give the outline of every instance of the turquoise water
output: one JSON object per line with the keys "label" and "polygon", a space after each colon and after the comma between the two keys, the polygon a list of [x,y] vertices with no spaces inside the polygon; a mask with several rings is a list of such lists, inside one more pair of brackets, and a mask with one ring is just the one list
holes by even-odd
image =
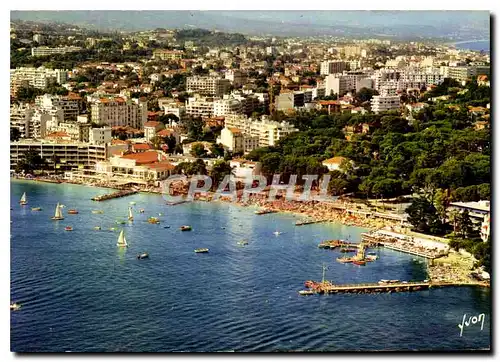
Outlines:
{"label": "turquoise water", "polygon": [[[337,283],[373,282],[383,279],[421,280],[426,278],[425,260],[390,250],[377,249],[380,259],[364,267],[334,262],[339,252],[319,249],[317,245],[321,240],[341,238],[357,241],[363,229],[331,224],[320,224],[295,227],[296,217],[286,214],[254,215],[253,209],[220,203],[190,203],[168,207],[159,195],[139,194],[98,203],[89,198],[111,190],[72,185],[45,184],[25,181],[12,181],[11,187],[11,300],[22,304],[22,309],[11,313],[11,351],[77,352],[128,351],[267,351],[290,350],[313,351],[444,349],[488,348],[490,344],[490,291],[473,288],[451,288],[409,293],[362,295],[301,296],[297,293],[308,279],[321,279],[323,262],[328,267],[326,278]],[[484,330],[477,326],[467,326],[460,338],[458,326],[464,315],[486,313]],[[117,219],[126,219],[128,204],[135,200],[135,221],[122,226],[115,223]],[[117,250],[116,241],[120,228],[124,228],[129,247],[126,251]],[[50,220],[57,202],[64,204],[65,221]],[[27,192],[29,205],[22,207],[17,202],[23,192]],[[156,226],[146,223],[148,216],[157,216],[163,221]],[[185,224],[193,226],[192,232],[180,232],[178,227]],[[194,254],[194,248],[210,248],[209,254]],[[137,260],[136,255],[145,250],[151,259]],[[69,208],[79,209],[79,215],[66,215]],[[242,248],[236,243],[246,238],[250,244]],[[30,211],[33,206],[42,206],[42,212]],[[104,214],[91,214],[92,209],[102,209]],[[284,233],[279,236],[272,235],[276,229]],[[94,231],[93,226],[101,226],[103,231]],[[63,231],[70,224],[75,231]],[[117,231],[107,231],[111,227],[118,227]],[[145,208],[144,215],[136,211]]]}

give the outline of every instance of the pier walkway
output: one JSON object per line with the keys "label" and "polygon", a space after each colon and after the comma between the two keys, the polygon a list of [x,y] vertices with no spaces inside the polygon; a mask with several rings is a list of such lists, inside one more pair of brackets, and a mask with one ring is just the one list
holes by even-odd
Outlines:
{"label": "pier walkway", "polygon": [[138,193],[138,191],[134,190],[121,190],[110,194],[100,195],[97,196],[92,198],[91,200],[96,201],[103,201],[107,200],[126,196]]}

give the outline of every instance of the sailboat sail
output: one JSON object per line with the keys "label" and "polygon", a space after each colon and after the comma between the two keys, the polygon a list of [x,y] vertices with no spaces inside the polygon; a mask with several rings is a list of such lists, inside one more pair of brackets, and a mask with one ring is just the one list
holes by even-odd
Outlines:
{"label": "sailboat sail", "polygon": [[117,246],[127,247],[128,245],[124,235],[124,231],[122,230],[120,233],[117,244]]}
{"label": "sailboat sail", "polygon": [[27,202],[27,197],[25,192],[24,192],[20,200],[21,205],[22,204],[26,204]]}
{"label": "sailboat sail", "polygon": [[54,218],[55,219],[63,219],[63,217],[61,209],[61,205],[58,203],[56,207]]}
{"label": "sailboat sail", "polygon": [[130,206],[129,209],[129,214],[128,218],[129,220],[133,220],[132,208]]}

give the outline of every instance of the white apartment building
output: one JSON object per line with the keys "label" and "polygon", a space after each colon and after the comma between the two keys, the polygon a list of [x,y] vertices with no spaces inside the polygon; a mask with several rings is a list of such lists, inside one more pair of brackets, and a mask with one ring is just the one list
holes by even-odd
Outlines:
{"label": "white apartment building", "polygon": [[261,147],[274,146],[278,140],[282,139],[290,134],[299,131],[287,122],[276,122],[271,120],[264,116],[260,119],[254,119],[239,115],[229,115],[225,117],[225,127],[233,127],[239,129],[245,135],[259,138],[258,139],[258,146]]}
{"label": "white apartment building", "polygon": [[36,97],[35,104],[42,109],[49,110],[57,108],[61,108],[63,112],[63,120],[76,120],[80,112],[80,98],[73,98],[66,96],[53,95],[49,94],[44,94],[46,95]]}
{"label": "white apartment building", "polygon": [[143,125],[147,122],[147,103],[145,100],[137,99],[126,99],[119,97],[110,97],[108,98],[91,98],[91,121],[100,124],[105,124],[110,127],[119,126],[129,126],[138,129],[143,129]]}
{"label": "white apartment building", "polygon": [[18,162],[24,158],[25,153],[30,150],[34,150],[39,153],[41,157],[47,161],[49,165],[54,163],[53,156],[55,155],[59,162],[54,165],[56,169],[61,171],[66,170],[70,170],[74,168],[83,168],[93,166],[97,162],[106,160],[106,145],[91,145],[86,143],[72,142],[54,142],[43,140],[39,141],[23,140],[10,143],[10,169],[14,170]]}
{"label": "white apartment building", "polygon": [[31,54],[33,57],[50,55],[55,54],[62,54],[66,53],[79,51],[83,49],[82,48],[73,46],[59,47],[52,48],[45,46],[41,46],[43,47],[35,47],[31,48]]}
{"label": "white apartment building", "polygon": [[372,81],[365,73],[361,72],[349,72],[349,73],[333,75],[333,74],[328,75],[325,79],[325,92],[327,97],[332,94],[336,94],[340,96],[348,92],[353,91],[359,91],[362,87],[368,88],[372,88]]}
{"label": "white apartment building", "polygon": [[33,87],[40,89],[43,89],[52,84],[56,83],[61,84],[66,82],[67,78],[67,70],[54,69],[54,70],[41,67],[37,68],[23,67],[12,69],[10,74],[11,88],[18,86],[23,82],[28,84]]}
{"label": "white apartment building", "polygon": [[[279,94],[276,98],[276,110],[286,110],[290,109],[303,107],[305,102],[305,96],[304,92],[298,91],[288,92]],[[312,97],[312,92],[311,95]]]}
{"label": "white apartment building", "polygon": [[31,105],[27,104],[21,104],[19,105],[13,104],[10,109],[10,128],[16,128],[19,130],[21,138],[30,138],[30,126],[35,110]]}
{"label": "white apartment building", "polygon": [[329,61],[325,61],[321,62],[320,67],[320,74],[322,75],[326,75],[340,73],[347,69],[348,66],[346,62],[341,60],[327,60]]}
{"label": "white apartment building", "polygon": [[399,109],[400,107],[400,97],[398,96],[384,96],[380,95],[378,96],[373,96],[371,100],[371,106],[372,112],[377,113],[378,113],[394,109]]}
{"label": "white apartment building", "polygon": [[105,145],[111,142],[112,140],[112,129],[109,127],[104,127],[100,128],[91,128],[89,131],[89,143],[95,145]]}
{"label": "white apartment building", "polygon": [[217,117],[220,116],[224,116],[228,114],[234,114],[243,112],[243,107],[242,103],[238,100],[234,99],[235,98],[224,97],[224,99],[220,99],[214,100],[213,104],[214,110],[213,115]]}
{"label": "white apartment building", "polygon": [[186,102],[186,114],[191,116],[198,117],[212,117],[214,110],[214,98],[194,97],[190,97]]}
{"label": "white apartment building", "polygon": [[60,122],[56,117],[51,120],[46,122],[46,135],[49,135],[51,133],[62,132],[66,134],[71,141],[78,142],[89,142],[89,132],[91,128],[91,124],[87,123],[73,122]]}
{"label": "white apartment building", "polygon": [[192,93],[197,93],[201,95],[212,96],[221,96],[228,92],[231,84],[229,79],[223,79],[215,77],[205,76],[193,76],[187,77],[186,84],[186,91]]}

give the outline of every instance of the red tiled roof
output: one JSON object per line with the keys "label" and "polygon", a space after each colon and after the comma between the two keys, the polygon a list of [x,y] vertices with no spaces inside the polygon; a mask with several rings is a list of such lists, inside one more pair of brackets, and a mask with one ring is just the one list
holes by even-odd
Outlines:
{"label": "red tiled roof", "polygon": [[164,129],[160,131],[156,134],[159,136],[164,137],[172,135],[175,132],[173,131],[168,129]]}
{"label": "red tiled roof", "polygon": [[328,101],[319,101],[319,104],[322,105],[340,105],[340,102],[336,100],[330,100]]}
{"label": "red tiled roof", "polygon": [[46,138],[56,138],[69,137],[69,135],[65,132],[62,131],[58,132],[54,132],[47,135]]}
{"label": "red tiled roof", "polygon": [[160,124],[160,122],[154,121],[147,121],[149,122],[144,123],[144,127],[155,127],[155,128],[159,126]]}
{"label": "red tiled roof", "polygon": [[128,144],[131,142],[127,140],[113,139],[111,143],[114,144]]}
{"label": "red tiled roof", "polygon": [[169,170],[173,170],[175,167],[170,162],[166,161],[159,161],[161,162],[157,162],[145,165],[145,167],[159,171]]}
{"label": "red tiled roof", "polygon": [[152,149],[152,146],[148,144],[142,143],[137,143],[132,145],[132,147],[136,150],[148,150]]}
{"label": "red tiled roof", "polygon": [[121,157],[121,158],[135,160],[137,165],[148,164],[153,163],[158,161],[158,153],[155,151],[147,151],[149,152],[136,153],[128,154]]}

